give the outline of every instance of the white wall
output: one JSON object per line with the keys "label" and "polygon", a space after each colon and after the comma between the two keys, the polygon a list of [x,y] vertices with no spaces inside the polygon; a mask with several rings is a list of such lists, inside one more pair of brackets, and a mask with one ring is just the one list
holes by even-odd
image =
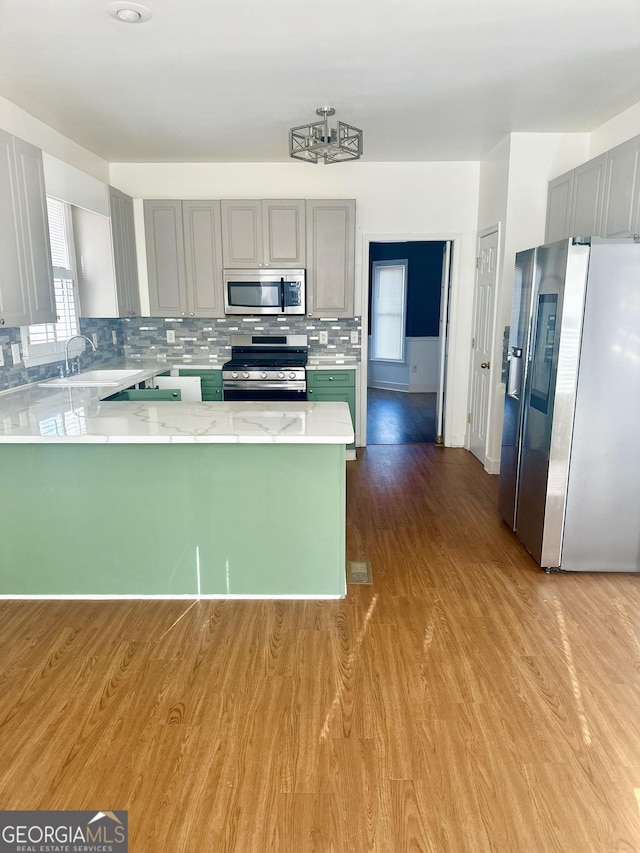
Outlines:
{"label": "white wall", "polygon": [[369,360],[368,367],[368,386],[370,387],[409,392],[433,393],[438,391],[440,342],[438,337],[406,337],[405,342],[405,348],[406,358],[405,363],[397,365],[386,362],[377,362]]}
{"label": "white wall", "polygon": [[0,128],[36,146],[56,158],[74,166],[96,179],[107,184],[109,179],[109,166],[107,162],[99,157],[32,116],[9,101],[0,97]]}
{"label": "white wall", "polygon": [[544,242],[548,180],[573,168],[587,158],[589,143],[589,134],[514,133],[495,148],[481,165],[480,176],[480,195],[478,207],[478,231],[500,223],[501,229],[501,242],[496,299],[494,344],[492,353],[491,388],[485,467],[490,473],[498,473],[500,460],[504,393],[504,385],[501,380],[503,328],[510,323],[511,301],[516,252]]}
{"label": "white wall", "polygon": [[[445,423],[445,444],[459,446],[464,442],[467,399],[468,368],[478,197],[479,163],[369,163],[360,161],[328,166],[299,163],[269,164],[260,163],[208,164],[111,164],[111,183],[136,199],[151,198],[352,198],[357,200],[356,311],[360,314],[366,302],[368,287],[368,239],[454,239],[452,300],[447,385],[447,407]],[[144,243],[139,205],[137,205],[137,232],[140,254],[144,259]],[[146,268],[143,262],[139,271],[146,287]]]}
{"label": "white wall", "polygon": [[633,137],[640,134],[640,101],[634,105],[597,128],[591,133],[588,156],[584,159],[591,159]]}
{"label": "white wall", "polygon": [[106,216],[110,216],[108,190],[107,185],[101,181],[75,167],[52,156],[43,151],[43,166],[46,190],[47,194],[73,205]]}

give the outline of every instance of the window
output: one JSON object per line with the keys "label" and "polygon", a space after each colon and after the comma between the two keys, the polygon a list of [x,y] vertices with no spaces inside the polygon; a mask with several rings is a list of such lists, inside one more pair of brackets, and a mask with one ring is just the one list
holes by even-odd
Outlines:
{"label": "window", "polygon": [[32,325],[21,329],[22,347],[28,365],[55,361],[63,351],[66,340],[73,335],[78,333],[77,300],[76,278],[73,260],[73,248],[70,207],[67,203],[47,197],[47,208],[50,236],[57,322],[53,323]]}
{"label": "window", "polygon": [[405,354],[405,324],[408,260],[374,261],[372,265],[372,302],[371,306],[372,322],[372,335],[371,358],[377,360],[404,362]]}

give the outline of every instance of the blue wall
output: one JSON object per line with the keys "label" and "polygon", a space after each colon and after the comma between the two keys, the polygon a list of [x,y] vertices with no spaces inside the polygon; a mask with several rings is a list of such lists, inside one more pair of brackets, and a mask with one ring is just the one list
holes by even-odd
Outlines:
{"label": "blue wall", "polygon": [[[388,243],[371,243],[370,248],[369,302],[371,304],[371,274],[373,261],[385,260],[408,259],[408,279],[406,333],[406,337],[438,337],[439,333],[442,263],[445,243],[441,241],[408,241]],[[369,328],[371,328],[371,319],[369,315]]]}

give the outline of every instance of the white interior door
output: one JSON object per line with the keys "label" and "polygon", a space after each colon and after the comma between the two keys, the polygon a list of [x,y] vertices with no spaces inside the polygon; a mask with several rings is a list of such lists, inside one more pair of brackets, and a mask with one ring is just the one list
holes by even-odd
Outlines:
{"label": "white interior door", "polygon": [[449,297],[451,278],[451,241],[447,241],[444,245],[441,284],[441,302],[439,328],[439,354],[438,387],[436,405],[436,444],[444,444],[444,405],[446,368],[448,352]]}
{"label": "white interior door", "polygon": [[479,237],[478,265],[474,303],[474,318],[472,344],[471,380],[467,435],[467,447],[484,465],[486,456],[486,447],[491,381],[491,354],[493,335],[494,300],[496,289],[498,246],[498,230]]}

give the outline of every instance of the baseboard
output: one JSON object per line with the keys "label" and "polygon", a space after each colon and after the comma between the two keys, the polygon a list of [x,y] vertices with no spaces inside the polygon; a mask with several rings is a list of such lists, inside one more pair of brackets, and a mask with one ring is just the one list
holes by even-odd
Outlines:
{"label": "baseboard", "polygon": [[409,386],[405,383],[398,383],[378,381],[377,381],[367,383],[369,388],[373,388],[379,390],[387,390],[407,392],[409,391]]}
{"label": "baseboard", "polygon": [[484,468],[487,473],[496,475],[500,473],[500,459],[498,459],[487,456],[485,459],[485,463]]}

